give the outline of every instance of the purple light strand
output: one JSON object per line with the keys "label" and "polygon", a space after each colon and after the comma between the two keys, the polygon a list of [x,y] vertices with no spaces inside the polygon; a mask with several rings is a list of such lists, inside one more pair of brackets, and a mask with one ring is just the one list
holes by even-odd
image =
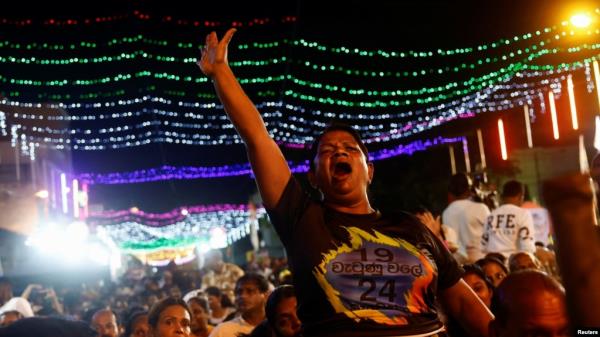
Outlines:
{"label": "purple light strand", "polygon": [[[123,184],[138,183],[169,180],[179,180],[213,178],[229,177],[236,176],[244,176],[253,177],[252,171],[249,163],[207,167],[197,166],[186,166],[178,167],[166,165],[158,168],[145,169],[128,172],[102,173],[83,173],[76,176],[81,181],[89,185],[100,184]],[[428,140],[419,140],[406,144],[400,145],[391,149],[382,149],[369,154],[369,159],[372,161],[382,160],[401,155],[412,155],[416,152],[423,151],[433,146],[457,142],[462,142],[463,137],[445,138],[447,137],[438,137]],[[299,163],[288,162],[292,173],[303,173],[309,171],[309,161]]]}

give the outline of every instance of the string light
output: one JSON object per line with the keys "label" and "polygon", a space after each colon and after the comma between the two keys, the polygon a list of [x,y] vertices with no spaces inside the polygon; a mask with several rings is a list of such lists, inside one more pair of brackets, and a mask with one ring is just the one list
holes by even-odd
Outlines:
{"label": "string light", "polygon": [[172,16],[154,17],[149,14],[145,14],[138,10],[133,10],[132,12],[91,18],[69,19],[55,19],[51,18],[40,21],[33,19],[24,19],[18,20],[7,18],[0,18],[0,24],[7,25],[11,25],[21,27],[34,25],[72,27],[86,25],[94,25],[129,20],[138,20],[144,22],[154,19],[158,22],[172,24],[179,26],[208,27],[246,27],[261,26],[276,23],[292,23],[298,20],[295,16],[283,16],[278,20],[273,20],[269,18],[255,18],[245,21],[233,20],[235,21],[211,21],[207,20],[203,21],[173,18]]}
{"label": "string light", "polygon": [[217,204],[213,205],[205,205],[183,206],[164,213],[153,213],[140,210],[137,207],[126,210],[109,210],[92,213],[87,221],[90,225],[95,226],[107,225],[125,222],[139,222],[146,226],[160,227],[183,221],[188,215],[208,213],[213,214],[244,214],[248,212],[248,206],[243,204],[238,205],[232,204]]}
{"label": "string light", "polygon": [[[252,177],[252,170],[248,163],[240,164],[206,167],[185,166],[181,167],[165,166],[128,172],[100,173],[82,173],[77,176],[79,180],[89,185],[100,184],[123,184],[170,180],[195,179],[216,178],[236,176],[245,176]],[[393,148],[374,151],[369,154],[369,161],[375,161],[382,160],[401,155],[411,155],[417,152],[423,151],[431,147],[446,144],[462,141],[462,138],[451,138],[437,137],[430,140],[419,140],[397,146]],[[290,168],[293,173],[304,173],[308,171],[310,166],[308,160],[298,163],[288,162]],[[182,211],[175,211],[174,215],[178,216],[183,212]],[[194,210],[187,209],[188,213]]]}
{"label": "string light", "polygon": [[[203,242],[210,242],[211,235],[215,235],[214,228],[221,228],[222,232],[230,243],[240,239],[248,234],[246,223],[250,220],[250,212],[241,205],[231,209],[225,206],[219,211],[210,211],[198,213],[191,213],[184,218],[173,223],[156,226],[143,223],[129,221],[121,222],[122,218],[110,218],[113,222],[109,224],[103,223],[95,223],[95,218],[90,218],[89,224],[108,237],[118,245],[120,249],[127,251],[145,251],[194,245]],[[266,216],[265,208],[260,208],[255,211],[259,218]],[[169,212],[156,217],[170,218],[173,212]]]}

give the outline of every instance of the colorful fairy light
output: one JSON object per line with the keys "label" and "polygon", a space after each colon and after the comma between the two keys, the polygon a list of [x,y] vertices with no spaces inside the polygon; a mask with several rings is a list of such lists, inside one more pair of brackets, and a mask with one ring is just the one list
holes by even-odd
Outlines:
{"label": "colorful fairy light", "polygon": [[[222,204],[214,205],[200,205],[185,207],[180,207],[164,213],[153,213],[145,212],[136,207],[126,210],[122,210],[114,211],[110,210],[98,212],[90,214],[88,222],[94,225],[104,225],[123,222],[140,222],[147,226],[162,226],[185,220],[187,216],[195,214],[207,213],[216,214],[232,212],[244,213],[248,212],[248,205]],[[187,211],[187,214],[184,214],[183,210]]]}
{"label": "colorful fairy light", "polygon": [[62,18],[58,19],[51,18],[40,21],[33,19],[22,19],[18,20],[6,18],[0,18],[0,24],[20,27],[36,25],[64,27],[75,27],[85,25],[85,26],[111,23],[119,21],[134,20],[145,22],[152,19],[163,24],[173,24],[179,26],[204,27],[245,27],[262,26],[270,24],[292,23],[298,21],[295,16],[286,15],[278,19],[264,18],[255,18],[243,21],[236,20],[232,21],[211,21],[207,20],[203,21],[182,19],[183,18],[175,18],[171,16],[164,16],[160,17],[144,13],[138,10],[134,10],[128,13],[124,13],[107,16],[89,18],[69,19]]}
{"label": "colorful fairy light", "polygon": [[[210,140],[211,135],[205,135],[200,139],[188,139],[185,133],[152,130],[141,135],[142,139],[137,139],[135,135],[105,138],[97,138],[85,139],[94,131],[74,129],[70,131],[73,136],[78,132],[85,135],[77,136],[74,149],[97,150],[135,146],[158,142],[167,142],[194,145],[211,145],[240,143],[240,139],[232,132],[230,138],[219,136],[216,142]],[[486,102],[481,98],[497,96],[503,102],[507,96],[493,94],[497,90],[505,90],[505,85],[501,84],[487,89],[482,92],[467,96],[451,102],[428,108],[424,112],[430,116],[429,120],[417,124],[411,123],[421,131],[435,126],[461,115],[459,111],[469,109],[474,112],[497,110],[495,102]],[[398,132],[388,132],[388,136],[382,137],[382,132],[373,130],[380,130],[383,124],[375,128],[371,125],[358,125],[361,132],[366,133],[366,142],[385,142],[391,139],[398,139],[413,133],[409,130]],[[36,143],[43,142],[54,144],[64,147],[72,143],[69,137],[65,139],[48,137],[46,129],[39,129],[25,130],[27,126],[19,125],[23,132],[27,132],[29,138]],[[369,116],[338,114],[339,119],[354,118],[358,120],[378,119],[403,118],[409,116],[418,115],[423,112],[418,110],[395,114],[381,114]],[[280,102],[267,102],[259,104],[260,110],[284,107],[292,113],[302,112],[304,116],[307,111],[302,107],[286,104],[285,106]],[[274,127],[274,137],[281,142],[301,144],[312,141],[312,136],[308,135],[302,139],[294,137],[278,136],[283,132]],[[148,100],[166,104],[174,104],[169,100],[147,96],[142,98],[129,101],[119,101],[118,104],[134,104]],[[510,97],[511,101],[518,100],[530,100],[529,91],[536,89],[531,85],[523,85],[529,89],[521,92],[528,97],[521,97],[512,93]],[[307,110],[317,118],[337,116],[334,112],[324,113],[319,110]],[[2,102],[12,106],[32,107],[42,107],[39,105],[9,101]],[[143,114],[148,113],[167,116],[179,114],[177,113],[164,113],[160,110],[146,109]],[[132,127],[127,126],[118,128],[100,129],[100,133],[107,132],[119,132]],[[12,117],[19,119],[40,119],[34,115],[16,114]],[[188,107],[201,106],[197,103],[178,102],[177,106]],[[289,120],[309,125],[304,117],[299,119],[292,116]],[[288,130],[294,127],[282,122],[277,122],[276,125]],[[278,109],[272,114],[272,118],[283,116]],[[68,108],[68,105],[56,104],[48,107]],[[122,114],[123,117],[142,114],[129,112]],[[559,83],[562,77],[550,79],[551,83]],[[226,117],[222,113],[218,119],[228,123]],[[44,134],[44,137],[31,136],[31,132]],[[153,135],[160,137],[155,140],[143,139]],[[179,113],[184,116],[194,117],[194,113]],[[206,107],[219,108],[216,104],[207,104]],[[169,127],[181,125],[186,126],[180,123],[170,123]],[[543,79],[539,84],[547,84],[549,79]],[[265,116],[269,123],[270,114],[267,110]],[[63,116],[51,117],[46,118],[60,120]],[[396,123],[390,123],[390,127],[401,127]],[[140,124],[140,127],[152,126],[148,124]],[[89,109],[100,105],[90,104]],[[113,144],[108,146],[100,145],[104,143]],[[442,112],[439,117],[434,114]],[[112,114],[111,118],[120,116]],[[89,116],[90,121],[96,118]],[[303,133],[303,128],[297,130]],[[456,109],[452,107],[459,104]],[[504,80],[509,81],[510,77]],[[77,109],[76,106],[70,109]]]}
{"label": "colorful fairy light", "polygon": [[552,90],[551,89],[548,93],[548,97],[549,101],[551,116],[553,135],[554,139],[557,140],[559,139],[559,131],[557,118],[557,114],[555,104],[555,99],[554,94]]}
{"label": "colorful fairy light", "polygon": [[[198,167],[190,166],[177,167],[171,166],[164,166],[157,168],[146,169],[129,172],[99,173],[82,173],[76,176],[81,181],[89,185],[100,184],[125,184],[169,180],[199,179],[228,177],[235,176],[245,176],[252,177],[252,171],[249,163],[217,166]],[[369,160],[374,161],[382,160],[401,155],[412,155],[413,153],[423,151],[431,147],[458,142],[462,142],[462,137],[447,138],[441,137],[437,137],[429,140],[419,140],[406,144],[399,145],[393,148],[374,151],[369,154]],[[304,173],[308,171],[309,167],[309,162],[305,161],[299,163],[289,162],[290,169],[294,173]],[[187,212],[192,212],[188,208]]]}
{"label": "colorful fairy light", "polygon": [[[241,205],[236,209],[228,209],[226,204],[216,211],[209,211],[197,213],[191,211],[185,218],[178,220],[172,217],[178,210],[154,216],[170,220],[157,225],[155,220],[139,219],[144,222],[130,221],[124,221],[125,217],[110,217],[100,221],[98,217],[90,217],[88,222],[99,234],[108,238],[122,250],[127,252],[142,251],[153,251],[161,249],[189,246],[204,243],[215,247],[222,248],[223,244],[230,244],[248,235],[249,231],[247,225],[250,220],[250,212]],[[267,215],[263,207],[256,210],[259,219]],[[190,207],[196,209],[203,206]],[[140,214],[146,214],[142,210]]]}
{"label": "colorful fairy light", "polygon": [[508,159],[505,135],[504,126],[502,119],[498,119],[498,128],[500,144],[501,156],[502,160],[506,160]]}

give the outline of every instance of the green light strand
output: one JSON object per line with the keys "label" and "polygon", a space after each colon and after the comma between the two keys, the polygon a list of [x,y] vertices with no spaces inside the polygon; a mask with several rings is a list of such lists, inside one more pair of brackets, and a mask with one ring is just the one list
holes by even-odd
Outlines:
{"label": "green light strand", "polygon": [[[4,56],[0,56],[0,63],[24,64],[29,65],[70,65],[108,63],[139,59],[137,58],[155,60],[161,62],[190,64],[197,62],[197,58],[193,57],[187,58],[180,58],[176,57],[150,54],[142,50],[129,53],[122,53],[118,55],[96,57],[90,58],[75,57],[66,59],[40,59],[36,57],[26,57]],[[272,58],[265,60],[246,60],[229,62],[232,67],[252,66],[267,66],[286,62],[287,58],[284,56],[277,58]]]}
{"label": "green light strand", "polygon": [[191,246],[200,242],[200,239],[197,237],[187,237],[183,238],[179,238],[173,239],[162,238],[148,242],[125,241],[119,244],[119,247],[124,250],[129,252],[134,251],[150,251],[167,248],[174,248]]}
{"label": "green light strand", "polygon": [[[240,50],[259,49],[270,49],[279,48],[284,45],[313,49],[324,52],[330,52],[335,54],[352,55],[370,57],[399,58],[420,58],[462,55],[472,53],[476,51],[484,51],[510,45],[520,41],[524,41],[551,33],[557,29],[554,25],[532,33],[517,35],[507,39],[500,39],[491,43],[479,45],[475,47],[457,48],[444,50],[440,49],[433,51],[387,51],[382,49],[370,50],[342,47],[332,47],[317,42],[298,39],[267,42],[256,42],[248,44],[240,44],[235,47]],[[141,34],[132,36],[113,38],[105,42],[82,41],[68,44],[34,43],[23,43],[7,41],[0,42],[0,48],[36,50],[71,50],[97,48],[104,45],[111,46],[141,43],[148,45],[163,47],[172,46],[181,49],[198,49],[202,48],[202,43],[180,42],[170,42],[166,40],[161,40],[146,38]]]}

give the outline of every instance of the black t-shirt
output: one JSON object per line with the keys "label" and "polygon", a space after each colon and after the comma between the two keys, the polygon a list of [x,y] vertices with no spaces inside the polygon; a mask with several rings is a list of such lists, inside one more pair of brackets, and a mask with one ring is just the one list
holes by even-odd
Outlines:
{"label": "black t-shirt", "polygon": [[298,313],[304,327],[305,336],[397,336],[422,334],[435,331],[442,327],[434,305],[436,291],[453,286],[461,278],[462,270],[440,241],[412,215],[404,213],[382,215],[378,212],[370,214],[358,215],[338,212],[310,199],[296,180],[292,176],[276,208],[267,211],[286,249],[298,299]]}

